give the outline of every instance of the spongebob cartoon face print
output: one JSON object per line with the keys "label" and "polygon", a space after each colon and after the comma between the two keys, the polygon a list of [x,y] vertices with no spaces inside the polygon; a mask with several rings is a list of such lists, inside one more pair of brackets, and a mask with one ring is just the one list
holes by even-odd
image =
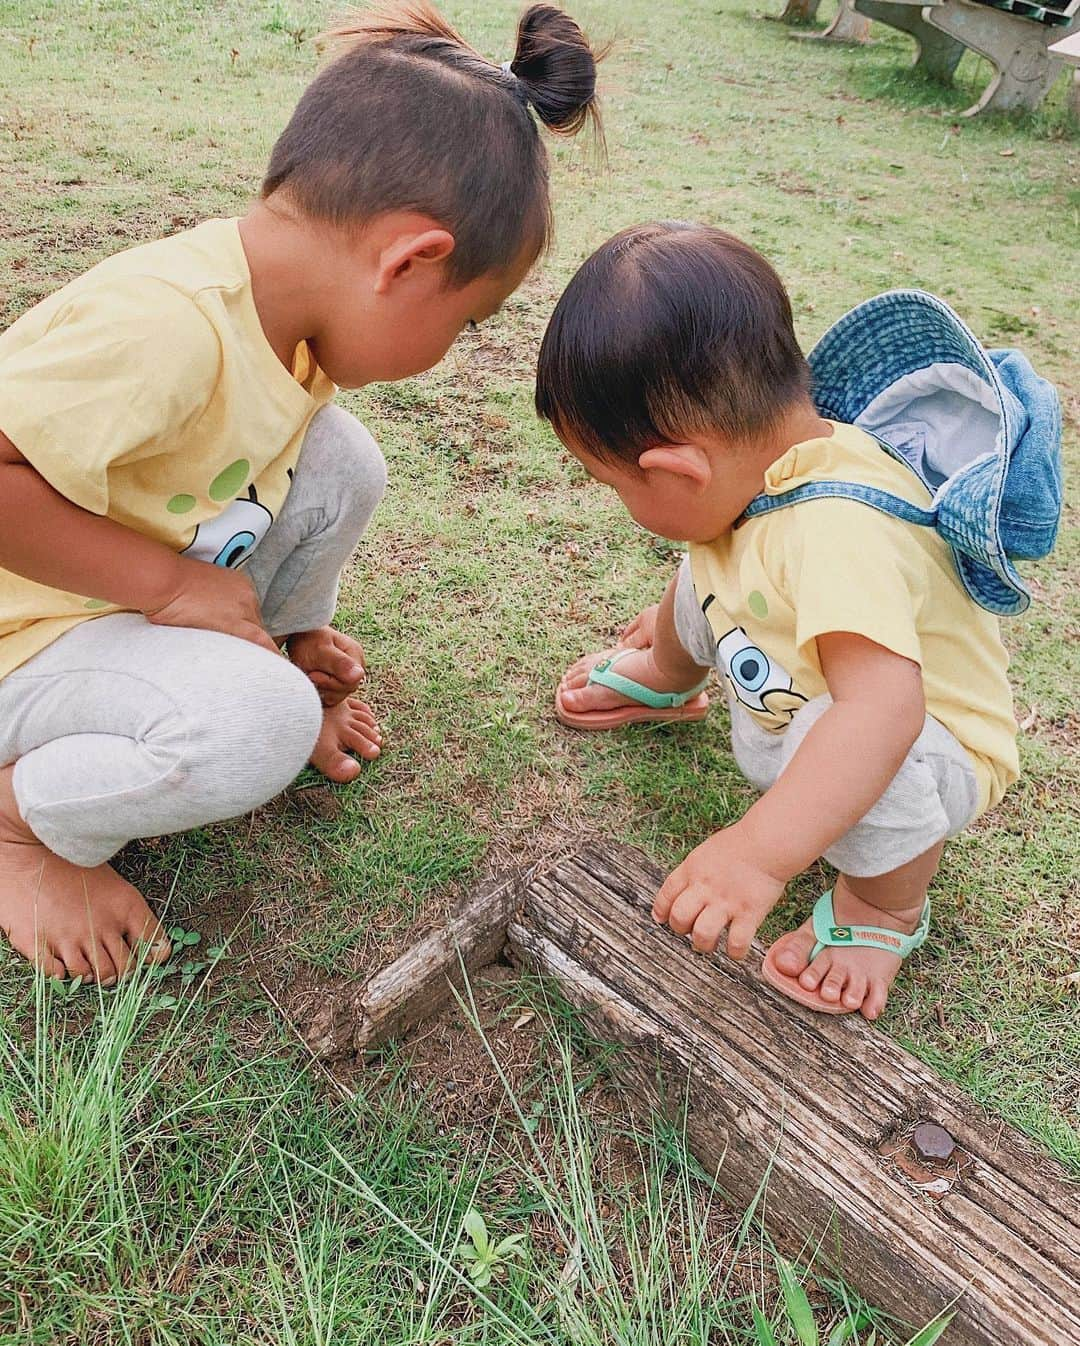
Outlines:
{"label": "spongebob cartoon face print", "polygon": [[197,526],[193,540],[182,554],[216,565],[231,568],[239,567],[247,559],[267,533],[273,521],[273,515],[258,501],[255,486],[250,485],[247,497],[235,499],[220,515]]}
{"label": "spongebob cartoon face print", "polygon": [[[249,474],[250,466],[247,460],[239,459],[221,472],[210,485],[208,492],[212,500],[221,501],[236,496],[221,513],[196,525],[193,538],[181,554],[218,566],[236,568],[243,564],[266,535],[273,522],[273,514],[259,500],[254,483],[249,484],[245,495],[237,496]],[[175,495],[166,506],[170,513],[181,514],[193,509],[197,503],[194,495]],[[287,473],[291,481],[291,468]]]}
{"label": "spongebob cartoon face print", "polygon": [[742,627],[734,627],[716,643],[717,663],[722,667],[737,699],[751,710],[788,717],[805,702],[806,698],[793,690],[793,681],[790,675],[753,642]]}

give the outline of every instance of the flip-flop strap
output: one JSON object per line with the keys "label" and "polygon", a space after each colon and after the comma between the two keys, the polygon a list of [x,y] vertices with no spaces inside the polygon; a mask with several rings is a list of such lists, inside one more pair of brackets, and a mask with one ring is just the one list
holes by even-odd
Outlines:
{"label": "flip-flop strap", "polygon": [[813,928],[817,941],[811,953],[811,961],[826,947],[860,947],[875,948],[894,953],[904,960],[920,947],[927,937],[930,923],[930,898],[926,899],[916,930],[910,935],[886,928],[869,925],[857,925],[837,926],[833,906],[833,893],[830,889],[818,899],[813,912]]}
{"label": "flip-flop strap", "polygon": [[708,676],[692,689],[684,692],[658,692],[613,671],[614,666],[619,660],[636,651],[628,649],[618,653],[594,666],[589,674],[588,683],[600,685],[617,692],[653,709],[667,709],[681,707],[701,692],[707,684]]}

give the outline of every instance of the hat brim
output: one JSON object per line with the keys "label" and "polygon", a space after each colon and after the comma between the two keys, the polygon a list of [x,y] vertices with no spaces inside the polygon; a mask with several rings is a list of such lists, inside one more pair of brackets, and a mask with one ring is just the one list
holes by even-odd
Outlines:
{"label": "hat brim", "polygon": [[1008,573],[1008,580],[1002,577],[992,569],[954,548],[953,553],[961,581],[969,595],[982,607],[1000,616],[1017,615],[1027,610],[1031,602],[1030,593],[1014,566],[1005,558],[1004,565]]}

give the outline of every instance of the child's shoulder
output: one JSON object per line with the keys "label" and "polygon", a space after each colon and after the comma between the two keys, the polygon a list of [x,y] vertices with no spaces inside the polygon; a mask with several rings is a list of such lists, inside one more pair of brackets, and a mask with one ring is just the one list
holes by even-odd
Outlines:
{"label": "child's shoulder", "polygon": [[883,445],[875,436],[855,425],[831,421],[832,433],[794,445],[766,470],[765,492],[776,496],[813,482],[842,482],[889,492],[921,507],[931,499],[929,491],[911,467]]}
{"label": "child's shoulder", "polygon": [[50,371],[115,367],[118,378],[124,370],[140,379],[161,379],[174,364],[183,361],[191,377],[213,378],[220,356],[222,322],[206,298],[215,291],[233,295],[250,291],[250,279],[236,221],[214,220],[187,231],[126,250],[105,259],[38,303],[0,335],[0,366],[8,375],[46,377]]}
{"label": "child's shoulder", "polygon": [[131,281],[163,282],[181,294],[192,297],[207,289],[231,289],[249,282],[249,274],[236,219],[214,219],[187,230],[129,248],[104,259],[67,286],[60,293],[74,294],[84,289]]}

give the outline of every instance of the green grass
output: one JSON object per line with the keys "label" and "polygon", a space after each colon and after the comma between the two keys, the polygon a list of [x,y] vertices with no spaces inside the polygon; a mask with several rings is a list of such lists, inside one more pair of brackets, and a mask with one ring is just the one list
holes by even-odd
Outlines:
{"label": "green grass", "polygon": [[[549,700],[559,671],[659,593],[679,553],[642,533],[568,460],[530,413],[530,371],[546,315],[578,261],[619,227],[647,217],[694,216],[722,224],[763,248],[784,275],[807,343],[850,305],[889,285],[918,284],[944,295],[988,342],[1019,344],[1065,391],[1067,453],[1077,463],[1080,146],[1059,86],[1037,115],[961,122],[986,70],[967,57],[956,90],[941,91],[909,75],[911,43],[878,27],[869,49],[806,46],[757,16],[758,4],[590,0],[571,6],[598,38],[616,40],[605,74],[610,166],[599,170],[581,145],[556,146],[557,248],[493,324],[463,339],[440,368],[423,378],[345,398],[374,429],[391,463],[391,493],[343,588],[341,623],[365,642],[388,751],[326,818],[290,799],[234,824],[130,848],[121,862],[169,918],[215,941],[238,925],[249,954],[221,963],[183,1021],[110,1002],[52,1006],[47,1037],[69,1022],[68,1058],[46,1054],[0,1085],[1,1147],[24,1201],[0,1211],[0,1238],[33,1209],[33,1237],[0,1272],[24,1296],[0,1302],[0,1329],[36,1340],[173,1341],[321,1341],[389,1321],[388,1341],[501,1341],[502,1326],[447,1270],[464,1210],[475,1197],[499,1238],[521,1228],[525,1188],[508,1178],[513,1134],[465,1124],[445,1132],[402,1073],[354,1079],[355,1102],[334,1101],[268,1005],[264,985],[301,1018],[328,980],[374,968],[491,869],[527,861],[586,831],[623,837],[670,864],[751,799],[730,757],[723,714],[698,727],[576,738],[553,725]],[[314,66],[310,41],[329,11],[316,3],[0,0],[0,262],[2,322],[109,252],[215,214],[238,213],[256,186],[271,143]],[[1024,778],[995,813],[951,847],[935,891],[936,935],[899,981],[882,1028],[1064,1161],[1080,1169],[1075,1081],[1080,1065],[1077,983],[1078,914],[1076,497],[1072,493],[1058,553],[1033,568],[1039,601],[1006,627],[1023,735]],[[445,6],[466,33],[498,60],[508,56],[516,5],[477,0]],[[9,1050],[35,1040],[33,983],[12,956],[0,992]],[[555,1277],[511,1266],[497,1287],[506,1313],[524,1313]],[[822,880],[800,879],[767,934],[802,915]],[[334,1150],[428,1249],[376,1212]],[[176,973],[156,987],[189,1005],[193,991]],[[603,1168],[590,1177],[597,1201],[618,1208]],[[749,1317],[728,1314],[734,1341],[754,1341]],[[603,1115],[582,1117],[596,1145],[610,1143]],[[691,1219],[704,1218],[705,1188],[695,1187]]]}
{"label": "green grass", "polygon": [[[488,1064],[501,1105],[473,1131],[436,1126],[393,1055],[385,1060],[379,1090],[332,1091],[293,1064],[276,1040],[241,1056],[221,1024],[193,1049],[192,1009],[154,1022],[154,978],[140,973],[114,995],[73,1016],[73,998],[57,996],[39,979],[20,1009],[34,1021],[31,1034],[0,1038],[0,1340],[34,1346],[71,1341],[248,1346],[329,1346],[340,1341],[379,1342],[381,1346],[516,1346],[524,1340],[556,1346],[646,1346],[677,1341],[693,1346],[828,1340],[868,1346],[895,1326],[841,1288],[811,1280],[774,1254],[748,1212],[740,1219],[723,1209],[709,1177],[689,1159],[678,1131],[637,1129],[579,1064],[572,1021],[537,987],[530,1004],[545,1020],[529,1079],[515,1081],[487,1033],[471,987],[460,1018]],[[495,1253],[477,1264],[490,1239]]]}

